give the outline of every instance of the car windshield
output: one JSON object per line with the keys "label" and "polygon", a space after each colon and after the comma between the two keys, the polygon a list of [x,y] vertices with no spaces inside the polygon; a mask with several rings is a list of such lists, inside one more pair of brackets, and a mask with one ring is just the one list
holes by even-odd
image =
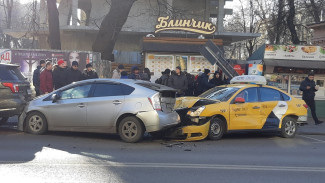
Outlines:
{"label": "car windshield", "polygon": [[229,100],[239,89],[240,88],[228,87],[216,87],[214,88],[209,90],[199,96],[200,97],[214,100],[225,101]]}
{"label": "car windshield", "polygon": [[10,66],[6,67],[0,67],[0,79],[3,80],[15,80],[13,81],[25,80],[25,78],[22,74],[19,69],[19,67],[13,67]]}

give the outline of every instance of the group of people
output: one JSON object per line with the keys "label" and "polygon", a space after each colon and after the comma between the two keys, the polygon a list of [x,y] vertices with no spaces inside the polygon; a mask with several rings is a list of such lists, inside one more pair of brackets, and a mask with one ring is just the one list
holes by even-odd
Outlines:
{"label": "group of people", "polygon": [[134,79],[150,81],[151,78],[151,74],[149,69],[148,68],[144,68],[144,69],[141,73],[140,70],[137,66],[133,66],[131,69],[131,73],[129,75],[125,69],[125,67],[121,64],[114,70],[113,71],[112,78],[115,79]]}
{"label": "group of people", "polygon": [[182,72],[181,66],[177,66],[175,71],[171,71],[170,69],[166,69],[163,73],[162,71],[162,76],[155,81],[156,83],[160,84],[165,85],[178,90],[177,94],[178,98],[180,96],[197,96],[210,89],[216,86],[219,86],[224,84],[228,84],[229,80],[223,80],[221,74],[217,71],[213,73],[208,69],[204,69],[204,72],[199,71],[198,75],[195,76],[191,74],[186,72]]}
{"label": "group of people", "polygon": [[77,61],[73,61],[70,68],[67,68],[67,62],[64,60],[59,60],[56,65],[53,65],[52,61],[48,60],[41,60],[39,66],[34,70],[33,77],[33,83],[36,92],[36,96],[52,92],[52,91],[67,85],[73,82],[88,79],[94,79],[99,77],[96,72],[93,68],[91,64],[87,64],[83,72],[79,71],[79,65]]}

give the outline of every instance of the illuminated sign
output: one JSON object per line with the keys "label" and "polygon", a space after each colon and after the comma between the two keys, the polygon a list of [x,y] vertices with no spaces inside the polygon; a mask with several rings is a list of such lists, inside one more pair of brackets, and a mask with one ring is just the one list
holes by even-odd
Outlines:
{"label": "illuminated sign", "polygon": [[164,17],[159,17],[158,19],[158,23],[156,26],[155,34],[161,31],[172,30],[179,30],[193,32],[201,34],[213,34],[216,30],[216,26],[211,23],[202,21],[198,21],[193,19],[175,19],[177,20],[172,19],[171,20],[169,16]]}

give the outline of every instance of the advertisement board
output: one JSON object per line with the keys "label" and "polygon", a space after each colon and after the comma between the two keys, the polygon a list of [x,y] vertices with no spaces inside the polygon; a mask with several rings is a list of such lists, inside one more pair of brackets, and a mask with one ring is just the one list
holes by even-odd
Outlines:
{"label": "advertisement board", "polygon": [[67,60],[67,66],[70,67],[73,61],[77,61],[79,64],[79,70],[82,71],[85,67],[87,63],[91,63],[100,59],[100,54],[98,53],[83,51],[68,51],[44,50],[10,50],[5,52],[1,50],[2,56],[1,62],[4,63],[3,59],[8,61],[5,63],[9,63],[19,65],[22,72],[29,81],[32,81],[33,72],[39,64],[39,60],[51,60],[55,64],[61,59]]}
{"label": "advertisement board", "polygon": [[263,73],[263,65],[261,64],[249,64],[248,67],[248,75],[260,75],[260,77]]}
{"label": "advertisement board", "polygon": [[0,63],[5,63],[7,64],[11,62],[11,50],[7,49],[0,49]]}
{"label": "advertisement board", "polygon": [[317,46],[309,46],[289,45],[266,45],[264,57],[264,59],[279,59],[300,60],[310,60],[321,61],[325,61],[325,47]]}

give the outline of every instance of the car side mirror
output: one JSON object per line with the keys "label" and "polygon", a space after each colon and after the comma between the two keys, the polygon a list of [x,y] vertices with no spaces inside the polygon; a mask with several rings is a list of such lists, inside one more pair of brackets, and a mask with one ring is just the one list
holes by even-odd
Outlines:
{"label": "car side mirror", "polygon": [[59,101],[60,97],[58,94],[54,94],[52,96],[51,95],[52,103],[56,103],[57,101],[58,99]]}
{"label": "car side mirror", "polygon": [[245,99],[241,97],[237,97],[235,100],[235,103],[245,103]]}

